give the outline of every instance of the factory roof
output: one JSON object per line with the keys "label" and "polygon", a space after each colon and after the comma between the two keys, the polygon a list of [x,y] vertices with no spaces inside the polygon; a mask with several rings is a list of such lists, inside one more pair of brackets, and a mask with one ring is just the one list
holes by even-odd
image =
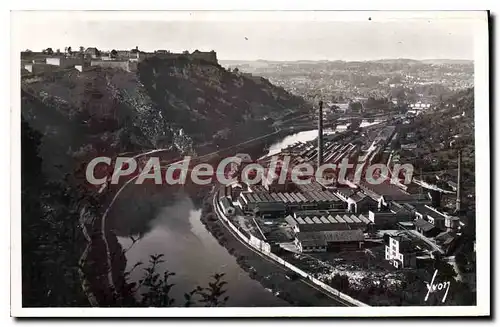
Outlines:
{"label": "factory roof", "polygon": [[255,210],[256,212],[269,211],[285,211],[286,209],[285,205],[282,203],[272,203],[268,202],[270,203],[260,203],[256,206]]}
{"label": "factory roof", "polygon": [[426,216],[430,216],[434,218],[443,218],[443,219],[447,217],[447,215],[441,212],[440,212],[433,208],[423,204],[419,203],[416,203],[412,204],[407,204],[407,207],[412,208],[413,208],[414,211]]}
{"label": "factory roof", "polygon": [[322,223],[327,224],[331,222],[324,216],[321,216],[320,218],[321,222]]}
{"label": "factory roof", "polygon": [[316,245],[325,246],[329,243],[356,242],[360,242],[365,240],[364,235],[362,231],[358,230],[338,230],[334,231],[329,231],[307,232],[299,232],[297,235],[297,239],[304,245]]}
{"label": "factory roof", "polygon": [[358,218],[366,224],[372,223],[371,222],[368,218],[363,215],[359,215]]}
{"label": "factory roof", "polygon": [[346,198],[348,198],[352,195],[356,193],[356,190],[351,188],[345,187],[341,187],[343,188],[338,188],[337,191],[342,196]]}
{"label": "factory roof", "polygon": [[295,211],[294,214],[295,217],[318,216],[327,216],[333,214],[341,214],[345,213],[345,209],[338,209],[336,210],[307,210]]}
{"label": "factory roof", "polygon": [[360,215],[359,217],[352,215],[350,218],[348,215],[344,215],[344,217],[339,216],[333,217],[332,215],[310,216],[297,216],[294,218],[291,214],[284,219],[288,224],[292,226],[296,226],[302,231],[319,231],[324,230],[355,229],[368,224],[371,222],[365,217]]}
{"label": "factory roof", "polygon": [[359,202],[363,200],[367,197],[364,193],[358,192],[353,194],[348,198],[351,199],[356,202]]}
{"label": "factory roof", "polygon": [[358,184],[361,188],[369,192],[375,193],[375,195],[382,196],[387,200],[402,201],[410,201],[415,199],[411,194],[405,192],[395,185],[389,183],[375,184],[371,184],[364,181],[362,181]]}
{"label": "factory roof", "polygon": [[344,215],[342,218],[348,223],[354,223],[354,222],[348,215]]}
{"label": "factory roof", "polygon": [[275,192],[271,193],[266,191],[267,192],[242,192],[240,196],[243,197],[246,203],[254,203],[273,202],[277,202],[289,204],[293,203],[297,204],[308,203],[314,203],[337,202],[341,201],[340,199],[330,192],[326,191],[305,191],[302,193],[299,192],[291,193],[282,192],[276,193]]}
{"label": "factory roof", "polygon": [[441,244],[446,246],[450,244],[454,241],[456,237],[453,233],[447,231],[441,233],[435,237],[436,241]]}
{"label": "factory roof", "polygon": [[351,221],[352,220],[356,223],[362,223],[362,220],[355,216],[356,215],[351,215],[350,219],[351,217]]}
{"label": "factory roof", "polygon": [[305,216],[304,221],[309,224],[314,224],[314,223],[310,217],[306,217]]}
{"label": "factory roof", "polygon": [[347,223],[347,221],[343,219],[344,218],[338,215],[336,215],[335,218],[336,221],[340,222]]}
{"label": "factory roof", "polygon": [[426,232],[431,230],[435,228],[436,227],[432,224],[422,219],[416,219],[414,222],[414,224],[416,227],[421,229]]}

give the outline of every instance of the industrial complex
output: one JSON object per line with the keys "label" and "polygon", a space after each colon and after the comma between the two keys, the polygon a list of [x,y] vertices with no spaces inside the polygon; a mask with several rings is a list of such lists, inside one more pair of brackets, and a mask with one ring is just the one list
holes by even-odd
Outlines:
{"label": "industrial complex", "polygon": [[[313,179],[308,183],[294,183],[289,176],[279,184],[275,175],[263,179],[262,183],[249,185],[240,180],[230,185],[220,186],[216,197],[225,219],[263,251],[279,256],[328,254],[333,259],[340,253],[362,251],[381,248],[379,259],[387,264],[387,269],[404,270],[417,268],[420,262],[453,255],[460,243],[459,239],[468,229],[467,219],[461,213],[460,207],[461,203],[460,182],[456,187],[456,212],[447,212],[440,207],[441,191],[435,186],[423,187],[415,175],[409,183],[405,183],[399,175],[378,184],[370,183],[363,178],[355,180],[355,174],[365,176],[366,168],[357,172],[353,169],[347,171],[345,180],[337,180],[338,171],[325,172],[325,179],[333,178],[334,183],[326,183]],[[272,157],[291,156],[290,168],[303,163],[319,166],[327,163],[337,164],[345,160],[359,168],[376,163],[383,163],[391,166],[392,151],[401,136],[399,129],[401,121],[385,121],[372,128],[353,128],[327,136],[323,135],[322,102],[319,103],[318,139],[307,142],[299,142],[283,149]],[[234,176],[239,176],[242,169],[252,161],[246,161],[234,170]],[[270,156],[259,159],[259,164],[269,167],[271,160]],[[460,181],[460,159],[456,178]]]}

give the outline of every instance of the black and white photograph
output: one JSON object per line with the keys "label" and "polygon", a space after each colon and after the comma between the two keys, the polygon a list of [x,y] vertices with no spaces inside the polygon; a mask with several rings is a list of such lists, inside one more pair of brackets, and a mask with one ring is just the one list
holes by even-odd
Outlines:
{"label": "black and white photograph", "polygon": [[490,183],[488,11],[11,11],[12,122],[11,173],[11,315],[16,316],[117,316],[124,317],[269,316],[486,316],[490,314]]}

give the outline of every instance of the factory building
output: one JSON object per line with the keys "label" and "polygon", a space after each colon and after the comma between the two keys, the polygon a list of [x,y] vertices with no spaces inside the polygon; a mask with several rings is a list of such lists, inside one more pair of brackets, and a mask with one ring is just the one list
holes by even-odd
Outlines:
{"label": "factory building", "polygon": [[424,220],[430,223],[436,227],[442,230],[452,230],[457,231],[459,227],[460,223],[459,218],[447,215],[430,206],[421,204],[410,204],[412,205],[407,205],[414,210],[415,218]]}
{"label": "factory building", "polygon": [[347,203],[347,208],[349,212],[354,213],[366,213],[372,210],[378,210],[378,203],[370,197],[356,189],[354,189],[347,187],[342,187],[332,192],[339,198]]}
{"label": "factory building", "polygon": [[321,231],[319,232],[301,232],[296,234],[296,237],[294,242],[300,252],[315,252],[338,251],[349,249],[358,249],[362,248],[365,238],[362,231],[356,229],[354,230]]}
{"label": "factory building", "polygon": [[370,220],[362,215],[357,216],[355,215],[344,215],[310,216],[288,215],[285,220],[293,229],[295,233],[340,230],[353,230],[357,229],[363,231],[367,229],[368,224],[370,224]]}
{"label": "factory building", "polygon": [[256,205],[253,211],[254,215],[264,219],[266,219],[281,218],[285,216],[286,212],[286,207],[283,203],[269,202],[261,202]]}
{"label": "factory building", "polygon": [[429,222],[425,220],[421,219],[417,219],[412,223],[414,223],[415,229],[418,232],[427,237],[433,237],[437,235],[442,231]]}
{"label": "factory building", "polygon": [[[299,210],[315,210],[322,209],[326,210],[331,209],[341,209],[345,206],[344,202],[329,191],[316,191],[304,189],[304,191],[292,193],[293,192],[287,192],[271,193],[260,190],[260,192],[242,192],[239,197],[237,203],[244,213],[251,213],[260,203],[276,203],[283,204],[287,211],[291,212]],[[258,190],[255,187],[254,190]]]}
{"label": "factory building", "polygon": [[409,222],[413,220],[413,217],[410,211],[403,207],[397,208],[391,208],[391,210],[380,211],[372,210],[368,212],[368,218],[373,225],[378,229],[387,228],[394,228],[397,223],[405,222]]}

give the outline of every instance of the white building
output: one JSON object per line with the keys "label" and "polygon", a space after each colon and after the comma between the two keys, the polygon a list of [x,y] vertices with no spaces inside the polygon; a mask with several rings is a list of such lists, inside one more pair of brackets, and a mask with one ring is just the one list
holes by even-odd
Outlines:
{"label": "white building", "polygon": [[416,251],[412,248],[411,240],[407,238],[404,234],[401,234],[397,236],[389,236],[389,244],[385,246],[385,259],[389,261],[395,268],[416,268]]}
{"label": "white building", "polygon": [[66,68],[73,67],[76,65],[82,65],[83,63],[81,59],[77,58],[56,57],[52,57],[50,58],[46,58],[46,64],[56,66],[58,66],[62,68]]}

